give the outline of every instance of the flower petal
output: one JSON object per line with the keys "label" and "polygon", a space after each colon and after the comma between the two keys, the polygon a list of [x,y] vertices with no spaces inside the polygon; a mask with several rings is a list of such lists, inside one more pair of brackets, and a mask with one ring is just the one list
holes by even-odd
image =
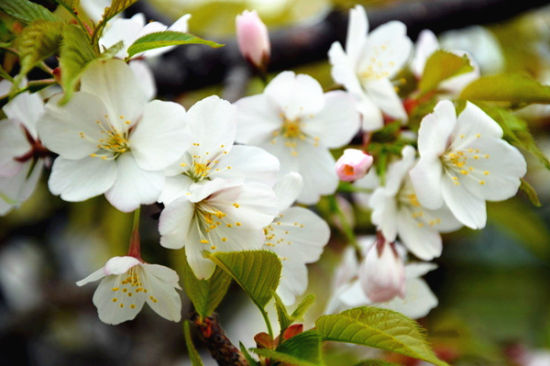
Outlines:
{"label": "flower petal", "polygon": [[129,256],[117,256],[109,259],[106,263],[103,268],[105,275],[118,275],[126,273],[129,269],[141,263],[137,258]]}
{"label": "flower petal", "polygon": [[165,185],[157,201],[162,203],[167,204],[179,198],[190,195],[190,187],[193,182],[188,176],[181,174],[179,175],[166,177]]}
{"label": "flower petal", "polygon": [[[359,95],[363,93],[355,69],[355,65],[350,56],[344,52],[340,43],[338,42],[334,42],[328,52],[330,64],[332,65],[331,74],[335,82],[343,85],[346,89],[348,91],[356,95]],[[366,32],[362,37],[366,40]]]}
{"label": "flower petal", "polygon": [[[120,18],[111,21],[103,32],[99,42],[99,46],[106,48],[113,46],[118,42],[123,41],[123,47],[116,55],[116,57],[123,59],[128,56],[127,50],[138,37],[139,32],[141,31],[145,24],[145,16],[141,13],[136,13],[133,17],[128,19]],[[103,0],[94,0],[98,2]]]}
{"label": "flower petal", "polygon": [[104,160],[97,158],[88,157],[78,160],[69,160],[59,156],[54,162],[48,184],[51,192],[56,195],[60,195],[63,200],[71,202],[83,201],[103,193],[112,187],[117,175],[117,168],[115,162],[110,160]]}
{"label": "flower petal", "polygon": [[[154,264],[143,264],[145,285],[148,290],[146,301],[149,306],[158,314],[164,318],[171,321],[178,322],[181,320],[181,310],[182,306],[180,296],[175,289],[176,285],[179,289],[178,280],[178,276],[176,272],[166,267]],[[168,271],[170,271],[169,278],[165,277]],[[174,285],[174,276],[176,280]]]}
{"label": "flower petal", "polygon": [[247,180],[263,183],[271,186],[275,183],[279,170],[279,160],[273,155],[260,148],[254,146],[236,145],[231,150],[217,165],[219,172],[213,172],[209,175],[214,178],[219,176],[228,179],[234,178],[237,179],[242,179],[243,177]]}
{"label": "flower petal", "polygon": [[486,206],[484,200],[475,196],[466,189],[463,184],[455,184],[449,177],[445,176],[442,180],[442,194],[445,202],[455,217],[466,226],[467,226],[473,229],[480,229],[484,227],[486,223]]}
{"label": "flower petal", "polygon": [[238,111],[237,116],[237,141],[239,142],[259,145],[269,141],[273,138],[273,132],[279,130],[282,126],[282,121],[278,111],[276,105],[269,100],[267,96],[262,94],[252,96],[243,98],[236,102]]}
{"label": "flower petal", "polygon": [[276,195],[277,199],[278,210],[281,211],[286,209],[290,207],[296,200],[303,187],[303,181],[302,176],[298,173],[294,172],[290,172],[281,178],[274,187],[274,191]]}
{"label": "flower petal", "polygon": [[431,227],[415,220],[408,210],[402,209],[398,211],[397,220],[397,230],[403,244],[414,254],[418,257],[424,260],[430,260],[441,255],[442,249],[442,241],[438,232]]}
{"label": "flower petal", "polygon": [[391,117],[403,121],[407,121],[407,114],[401,101],[393,85],[389,79],[385,78],[374,80],[370,80],[363,85],[370,99],[373,103],[385,113]]}
{"label": "flower petal", "polygon": [[419,202],[425,207],[431,209],[437,209],[443,205],[443,201],[441,185],[441,181],[443,172],[443,168],[440,160],[438,157],[430,156],[425,157],[421,157],[416,165],[410,170],[409,175]]}
{"label": "flower petal", "polygon": [[429,58],[436,50],[440,48],[437,38],[431,30],[425,29],[420,32],[416,44],[414,56],[411,62],[411,69],[416,77],[419,78],[422,76],[426,62]]}
{"label": "flower petal", "polygon": [[32,136],[36,138],[37,134],[36,125],[38,121],[44,112],[44,104],[41,98],[38,94],[30,94],[29,91],[18,95],[14,98],[2,108],[8,118],[16,120],[25,126]]}
{"label": "flower petal", "polygon": [[139,167],[135,159],[131,153],[123,153],[116,161],[117,176],[113,185],[105,194],[108,201],[119,210],[125,212],[130,212],[136,209],[142,204],[150,204],[156,202],[164,186],[165,178],[162,172],[153,172],[144,170]]}
{"label": "flower petal", "polygon": [[305,133],[311,137],[317,137],[322,144],[329,148],[339,147],[348,143],[358,131],[360,126],[359,114],[356,111],[355,102],[352,96],[347,93],[340,91],[325,93],[325,104],[324,108],[311,118],[307,118],[302,121],[301,127]]}
{"label": "flower petal", "polygon": [[92,273],[88,276],[81,280],[76,282],[77,287],[78,286],[82,286],[87,284],[91,282],[94,282],[101,279],[105,277],[106,275],[103,268],[100,268]]}
{"label": "flower petal", "polygon": [[376,304],[376,306],[399,312],[413,319],[417,319],[426,316],[430,311],[432,309],[438,305],[438,300],[428,286],[425,281],[417,278],[407,280],[406,285],[406,291],[405,298],[396,297],[387,303]]}
{"label": "flower petal", "polygon": [[367,40],[367,35],[369,28],[368,18],[364,8],[357,4],[349,13],[349,20],[346,41],[346,52],[353,64],[355,68],[359,59],[360,59],[364,50]]}
{"label": "flower petal", "polygon": [[479,134],[484,137],[502,138],[503,134],[502,127],[482,110],[474,104],[468,101],[465,108],[458,117],[457,122],[457,126],[455,135],[457,136],[462,134],[466,136],[471,136]]}
{"label": "flower petal", "polygon": [[434,109],[434,112],[424,117],[421,123],[418,136],[418,149],[421,156],[422,157],[438,156],[444,152],[447,146],[449,138],[455,128],[457,121],[454,106],[451,101],[445,100],[438,103]]}
{"label": "flower petal", "polygon": [[369,206],[373,209],[371,219],[372,223],[375,224],[382,233],[387,241],[391,242],[395,241],[397,234],[397,224],[396,220],[397,214],[397,209],[395,197],[392,195],[388,195],[384,188],[378,188],[373,193],[369,201]]}
{"label": "flower petal", "polygon": [[175,162],[180,158],[190,145],[190,137],[186,129],[185,122],[185,109],[177,103],[155,100],[148,103],[145,107],[141,121],[139,122],[130,136],[129,142],[132,153],[141,169],[148,170],[162,170]]}
{"label": "flower petal", "polygon": [[363,130],[368,131],[376,131],[384,126],[384,120],[382,112],[380,108],[376,106],[369,96],[364,93],[361,94],[357,103],[356,107],[359,112],[362,116],[362,126]]}
{"label": "flower petal", "polygon": [[159,231],[161,236],[160,240],[160,244],[164,247],[172,249],[179,249],[186,245],[191,225],[194,215],[194,204],[185,198],[180,198],[166,205],[160,216],[159,223]]}
{"label": "flower petal", "polygon": [[157,92],[156,87],[154,76],[147,62],[139,60],[134,60],[129,63],[129,65],[136,78],[140,80],[140,85],[147,100],[151,100],[155,97]]}
{"label": "flower petal", "polygon": [[31,149],[31,147],[25,136],[24,132],[21,125],[13,120],[4,120],[0,122],[0,177],[11,177],[18,173],[22,167],[22,163],[13,159],[23,155]]}
{"label": "flower petal", "polygon": [[328,150],[322,146],[314,146],[308,143],[298,144],[297,149],[299,161],[299,172],[302,176],[304,183],[302,191],[298,198],[298,202],[306,204],[313,204],[317,202],[322,195],[332,194],[336,189],[338,185],[338,178],[334,167],[335,163],[334,159]]}
{"label": "flower petal", "polygon": [[[124,275],[111,275],[103,279],[96,290],[93,297],[93,302],[97,309],[100,320],[107,324],[116,325],[126,321],[134,319],[141,310],[145,301],[145,292],[138,292],[128,297],[128,292],[129,284],[122,284]],[[122,288],[127,289],[126,293],[122,292]]]}

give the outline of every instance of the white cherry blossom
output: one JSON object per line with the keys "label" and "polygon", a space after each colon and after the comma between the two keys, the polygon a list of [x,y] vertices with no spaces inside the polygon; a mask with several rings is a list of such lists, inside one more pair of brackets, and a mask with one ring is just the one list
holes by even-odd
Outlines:
{"label": "white cherry blossom", "polygon": [[61,95],[51,98],[46,107],[46,113],[37,128],[46,147],[60,155],[54,162],[49,182],[49,189],[66,201],[82,201],[103,193],[112,205],[124,212],[132,211],[140,205],[153,203],[158,199],[165,182],[163,170],[175,162],[189,145],[189,137],[185,131],[184,108],[179,104],[154,100],[149,103],[131,69],[121,60],[97,61],[82,74],[81,88],[66,105],[58,105]]}
{"label": "white cherry blossom", "polygon": [[282,265],[282,270],[277,293],[285,305],[292,305],[298,296],[304,293],[307,288],[308,280],[307,263],[312,263],[317,261],[322,253],[324,247],[328,242],[330,235],[330,229],[326,222],[313,212],[305,208],[296,206],[290,207],[296,199],[302,188],[302,177],[297,173],[292,172],[280,180],[274,188],[277,198],[279,213],[273,222],[264,228],[265,238],[264,249],[272,251],[280,257]]}
{"label": "white cherry blossom", "polygon": [[93,302],[97,309],[100,320],[107,324],[116,325],[126,321],[134,319],[146,303],[159,315],[168,320],[179,322],[181,318],[181,299],[176,289],[180,290],[178,274],[174,270],[161,265],[145,263],[139,259],[131,256],[109,258],[104,266],[75,284],[82,286],[90,282],[101,280],[93,296]]}
{"label": "white cherry blossom", "polygon": [[159,224],[159,230],[161,235],[160,244],[166,248],[177,249],[184,247],[188,262],[194,273],[200,279],[209,278],[215,270],[215,264],[203,256],[203,251],[211,252],[220,251],[224,252],[260,249],[264,242],[263,228],[271,223],[277,213],[275,194],[270,186],[255,182],[243,183],[236,180],[226,180],[219,177],[211,181],[192,187],[190,194],[179,198],[167,204],[161,214]]}
{"label": "white cherry blossom", "polygon": [[243,98],[236,103],[238,108],[237,141],[260,146],[279,158],[281,166],[280,177],[292,171],[297,172],[303,177],[304,187],[298,198],[299,203],[312,204],[318,201],[321,195],[333,193],[337,187],[338,179],[334,166],[335,162],[328,149],[342,146],[350,141],[359,128],[359,116],[355,111],[353,98],[345,92],[336,91],[323,94],[323,90],[317,81],[309,76],[301,74],[297,75],[290,71],[285,71],[275,77],[267,86],[263,94]]}
{"label": "white cherry blossom", "polygon": [[386,177],[386,184],[376,189],[369,200],[369,205],[372,209],[372,221],[388,241],[392,242],[399,236],[404,245],[419,258],[427,260],[440,256],[442,251],[442,241],[439,232],[448,232],[456,230],[462,226],[460,222],[456,220],[450,211],[445,205],[433,210],[421,206],[408,176],[409,171],[415,165],[415,149],[407,145],[402,151],[403,159],[390,164]]}
{"label": "white cherry blossom", "polygon": [[449,101],[441,101],[436,105],[434,112],[424,117],[420,125],[418,144],[420,159],[417,164],[409,173],[420,204],[426,208],[437,209],[446,204],[458,220],[468,227],[475,229],[483,228],[486,223],[486,201],[500,201],[514,196],[520,185],[520,178],[525,174],[527,169],[525,159],[517,149],[502,139],[503,133],[501,127],[478,107],[468,101],[461,114],[457,117],[453,104]]}
{"label": "white cherry blossom", "polygon": [[400,99],[390,79],[404,66],[407,61],[412,48],[412,43],[406,35],[406,26],[398,21],[392,21],[382,25],[367,35],[369,26],[367,16],[362,6],[357,6],[350,10],[345,52],[339,42],[333,43],[329,51],[329,59],[332,66],[332,75],[334,80],[342,85],[357,98],[357,108],[363,117],[363,130],[377,130],[383,126],[383,117],[382,112],[393,118],[406,121],[407,115]]}
{"label": "white cherry blossom", "polygon": [[273,186],[276,180],[279,168],[279,162],[277,158],[259,147],[240,145],[233,145],[235,138],[237,126],[236,122],[237,114],[236,107],[216,96],[210,96],[194,104],[186,114],[186,124],[193,143],[179,160],[166,171],[167,177],[165,187],[159,199],[160,202],[168,203],[184,195],[189,195],[191,187],[199,184],[203,184],[217,178],[254,181]]}
{"label": "white cherry blossom", "polygon": [[[416,44],[414,56],[411,62],[411,69],[416,77],[420,79],[423,75],[425,66],[427,61],[433,53],[441,48],[435,34],[429,30],[423,30],[419,36]],[[454,94],[458,94],[468,84],[479,77],[479,68],[470,55],[463,51],[457,50],[448,50],[458,56],[464,56],[468,57],[469,61],[473,68],[473,70],[469,72],[455,76],[440,83],[438,89]]]}
{"label": "white cherry blossom", "polygon": [[[43,102],[39,95],[26,92],[17,96],[4,106],[3,110],[8,119],[0,121],[0,215],[4,215],[20,204],[28,199],[33,192],[40,178],[48,153],[39,140],[36,129],[36,124],[44,112]],[[12,86],[6,79],[1,82],[5,86]]]}
{"label": "white cherry blossom", "polygon": [[[104,31],[99,41],[99,45],[104,48],[108,48],[116,44],[121,41],[123,42],[123,47],[115,56],[123,59],[128,57],[128,48],[138,39],[148,34],[165,31],[187,32],[188,28],[188,21],[191,15],[187,14],[182,16],[173,24],[169,27],[159,22],[150,22],[146,23],[145,17],[142,13],[138,13],[128,19],[122,18],[115,19],[110,22]],[[160,55],[174,48],[174,45],[150,50],[132,56],[132,58],[143,57],[152,57]]]}
{"label": "white cherry blossom", "polygon": [[[336,271],[336,280],[333,286],[334,292],[327,306],[326,313],[333,313],[355,307],[368,305],[397,311],[411,318],[416,319],[426,316],[438,303],[437,299],[421,276],[436,268],[435,264],[423,262],[412,262],[405,264],[405,284],[404,297],[395,296],[391,300],[384,302],[375,302],[366,295],[364,291],[365,283],[361,284],[359,280],[361,265],[353,248],[348,246],[343,254],[343,261]],[[376,240],[373,236],[358,239],[363,257],[367,253]],[[404,258],[404,251],[397,242],[396,248],[402,259]]]}

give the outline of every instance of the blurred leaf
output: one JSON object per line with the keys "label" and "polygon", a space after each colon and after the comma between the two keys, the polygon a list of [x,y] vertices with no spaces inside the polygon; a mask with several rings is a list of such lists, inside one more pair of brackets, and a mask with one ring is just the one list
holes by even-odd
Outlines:
{"label": "blurred leaf", "polygon": [[525,192],[529,199],[532,204],[537,207],[541,207],[542,206],[537,194],[535,190],[526,180],[522,178],[521,181],[520,189]]}
{"label": "blurred leaf", "polygon": [[287,364],[295,366],[319,366],[319,364],[310,362],[302,359],[298,357],[279,352],[275,350],[264,348],[253,348],[252,351],[261,356],[277,361],[282,362],[286,365]]}
{"label": "blurred leaf", "polygon": [[398,364],[381,360],[377,360],[373,359],[374,360],[364,360],[360,362],[353,366],[399,366]]}
{"label": "blurred leaf", "polygon": [[507,102],[521,105],[535,103],[550,103],[550,86],[545,86],[534,79],[525,75],[508,73],[496,75],[484,76],[474,81],[464,88],[460,96],[463,99],[475,101],[494,101]]}
{"label": "blurred leaf", "polygon": [[515,114],[505,109],[498,107],[489,105],[486,103],[478,102],[477,105],[481,108],[501,126],[503,130],[504,136],[510,143],[531,153],[535,157],[548,169],[550,169],[550,162],[543,152],[537,146],[533,137],[529,131],[527,123]]}
{"label": "blurred leaf", "polygon": [[187,295],[193,304],[195,310],[201,318],[209,317],[212,314],[223,299],[228,289],[231,282],[231,277],[224,272],[221,268],[217,268],[212,276],[206,280],[201,280],[197,279],[192,270],[185,259],[183,262],[183,283],[185,291]]}
{"label": "blurred leaf", "polygon": [[94,48],[97,47],[98,41],[102,34],[104,28],[109,20],[132,5],[139,0],[112,0],[110,6],[105,9],[101,19],[94,30],[92,38],[92,43],[94,46]]}
{"label": "blurred leaf", "polygon": [[315,301],[315,295],[313,294],[309,294],[303,298],[291,315],[291,316],[294,320],[294,321],[302,319],[306,312]]}
{"label": "blurred leaf", "polygon": [[102,52],[99,58],[102,59],[109,59],[114,58],[119,51],[124,47],[124,45],[123,41],[119,41],[110,47],[102,51]]}
{"label": "blurred leaf", "polygon": [[98,57],[90,43],[88,36],[82,29],[72,25],[68,24],[64,26],[63,35],[63,40],[61,44],[59,63],[61,68],[61,83],[65,94],[59,103],[64,104],[70,100],[81,75],[92,61]]}
{"label": "blurred leaf", "polygon": [[281,263],[276,254],[269,251],[259,250],[255,251],[225,252],[220,252],[208,254],[208,257],[220,267],[236,281],[251,298],[254,303],[262,310],[271,298],[278,285],[281,271]]}
{"label": "blurred leaf", "polygon": [[437,50],[430,56],[426,62],[422,76],[422,77],[419,83],[419,89],[422,95],[437,88],[440,83],[450,78],[472,71],[473,69],[467,56],[459,56],[450,52],[442,50]]}
{"label": "blurred leaf", "polygon": [[163,47],[188,44],[201,44],[216,48],[223,46],[223,44],[220,44],[213,41],[205,40],[191,34],[187,33],[171,31],[164,31],[162,32],[150,33],[136,40],[128,49],[128,59],[139,53],[149,50]]}
{"label": "blurred leaf", "polygon": [[242,354],[243,354],[249,365],[250,366],[259,366],[260,364],[255,360],[252,357],[242,342],[239,342],[240,349]]}
{"label": "blurred leaf", "polygon": [[345,311],[339,314],[321,316],[316,322],[317,330],[325,340],[352,343],[383,349],[426,361],[438,365],[449,365],[438,359],[430,348],[425,337],[424,332],[415,320],[410,319],[399,313],[389,310],[371,307],[360,307]]}
{"label": "blurred leaf", "polygon": [[192,337],[191,337],[189,320],[184,320],[183,328],[185,341],[188,352],[189,357],[191,361],[192,366],[203,366],[203,363],[192,341]]}
{"label": "blurred leaf", "polygon": [[63,28],[64,24],[60,22],[41,20],[37,20],[25,27],[19,36],[16,40],[15,47],[19,53],[21,69],[15,80],[13,91],[17,88],[19,83],[23,78],[33,67],[44,59],[56,53],[61,45]]}
{"label": "blurred leaf", "polygon": [[33,21],[38,20],[56,21],[57,19],[49,10],[42,6],[38,4],[32,2],[28,0],[0,0],[0,7],[4,12],[22,22],[26,24],[32,23]]}

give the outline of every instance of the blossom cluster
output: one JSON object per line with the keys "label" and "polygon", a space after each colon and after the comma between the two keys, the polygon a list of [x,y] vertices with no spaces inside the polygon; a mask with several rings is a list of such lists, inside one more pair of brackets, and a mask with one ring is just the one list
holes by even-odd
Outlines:
{"label": "blossom cluster", "polygon": [[[399,311],[411,317],[423,317],[438,301],[421,277],[437,267],[429,262],[443,253],[441,234],[465,227],[480,229],[486,225],[486,201],[502,201],[516,194],[527,165],[520,151],[504,140],[501,126],[472,102],[454,103],[450,100],[480,74],[472,57],[459,49],[451,53],[469,59],[471,70],[441,82],[435,94],[437,102],[432,112],[422,117],[418,130],[411,125],[411,111],[399,93],[394,77],[408,68],[417,80],[422,80],[427,60],[440,48],[434,35],[425,30],[414,48],[403,23],[394,20],[369,33],[366,12],[359,6],[351,10],[345,48],[336,41],[328,52],[333,78],[343,88],[325,93],[320,83],[309,75],[283,71],[271,79],[261,94],[244,97],[233,104],[216,96],[205,97],[187,110],[178,103],[155,99],[154,81],[144,59],[170,50],[164,47],[129,58],[128,46],[142,35],[165,30],[187,31],[187,14],[169,28],[157,22],[145,24],[143,15],[112,20],[98,43],[105,48],[124,42],[114,59],[93,61],[81,75],[79,91],[65,104],[61,92],[43,101],[38,94],[21,93],[2,108],[8,119],[0,123],[0,214],[5,214],[29,198],[46,166],[49,170],[48,189],[65,201],[78,202],[102,195],[118,210],[131,213],[143,205],[158,204],[163,206],[159,221],[160,245],[167,249],[184,249],[188,263],[197,279],[209,279],[217,268],[207,253],[265,250],[275,253],[283,264],[277,294],[286,305],[292,304],[307,290],[307,264],[318,261],[331,234],[328,223],[306,205],[316,205],[324,196],[335,195],[341,182],[353,182],[354,202],[370,211],[377,235],[358,239],[344,250],[342,263],[337,270],[327,312],[369,303]],[[145,303],[165,319],[179,322],[181,315],[178,274],[170,268],[145,262],[134,246],[127,256],[115,257],[78,284],[101,280],[93,298],[102,322],[116,324],[135,318]],[[264,73],[270,55],[267,31],[255,14],[246,13],[236,22],[242,34],[240,47],[246,58]],[[379,166],[368,145],[374,133],[397,121],[399,135],[409,137],[386,167]],[[422,96],[412,93],[407,101],[418,101]],[[334,157],[341,148],[346,148],[337,161]]]}

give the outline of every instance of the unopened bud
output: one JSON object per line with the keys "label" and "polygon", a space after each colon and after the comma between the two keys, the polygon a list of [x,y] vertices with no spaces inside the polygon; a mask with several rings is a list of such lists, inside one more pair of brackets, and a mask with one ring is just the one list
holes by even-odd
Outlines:
{"label": "unopened bud", "polygon": [[341,157],[336,161],[336,169],[339,179],[343,181],[354,181],[363,177],[373,164],[373,157],[358,149],[346,149]]}
{"label": "unopened bud", "polygon": [[270,45],[267,27],[266,27],[255,11],[245,11],[236,17],[236,29],[238,45],[242,55],[257,68],[265,72],[270,55]]}
{"label": "unopened bud", "polygon": [[370,300],[375,303],[388,301],[392,299],[396,296],[405,297],[405,270],[403,262],[393,245],[386,242],[384,238],[379,239],[370,249],[365,259],[361,265],[359,272],[359,281],[365,293]]}

